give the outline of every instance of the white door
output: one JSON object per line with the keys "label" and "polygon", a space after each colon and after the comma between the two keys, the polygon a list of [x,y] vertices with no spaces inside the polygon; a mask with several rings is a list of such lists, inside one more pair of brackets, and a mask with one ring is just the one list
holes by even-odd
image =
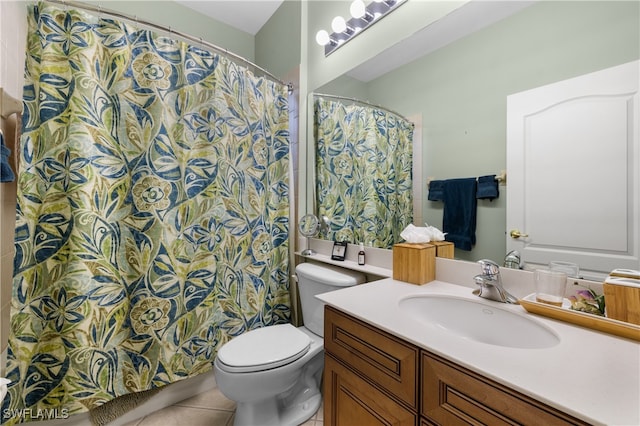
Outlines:
{"label": "white door", "polygon": [[640,116],[639,87],[640,83],[640,60],[512,95],[507,97],[507,250],[518,250],[526,263],[547,264],[551,259],[578,263],[585,278],[600,279],[616,268],[640,269],[640,206],[640,145],[639,138]]}

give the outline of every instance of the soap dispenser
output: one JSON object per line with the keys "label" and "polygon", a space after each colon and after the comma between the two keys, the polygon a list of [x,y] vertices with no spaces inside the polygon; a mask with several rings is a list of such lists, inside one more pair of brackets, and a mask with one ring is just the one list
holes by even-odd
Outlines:
{"label": "soap dispenser", "polygon": [[360,249],[358,253],[358,265],[365,265],[365,254],[364,245],[361,241],[360,245]]}

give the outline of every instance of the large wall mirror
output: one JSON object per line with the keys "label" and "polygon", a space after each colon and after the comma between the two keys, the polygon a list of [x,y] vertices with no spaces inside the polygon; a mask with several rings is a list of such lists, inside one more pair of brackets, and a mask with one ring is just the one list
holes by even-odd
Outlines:
{"label": "large wall mirror", "polygon": [[[394,110],[407,117],[416,117],[422,152],[412,159],[419,164],[423,175],[414,184],[420,197],[413,213],[422,223],[442,227],[443,203],[427,200],[427,178],[444,179],[471,177],[497,174],[506,169],[506,135],[507,97],[512,94],[632,61],[640,57],[640,6],[638,2],[614,1],[570,1],[509,2],[473,1],[420,31],[414,38],[408,39],[314,91],[357,98]],[[506,182],[500,185],[500,197],[493,200],[478,200],[476,243],[471,251],[456,250],[455,257],[464,260],[493,259],[501,263],[506,253],[506,187],[509,183],[508,172]],[[568,179],[561,183],[567,190],[579,183]],[[314,155],[315,149],[309,146],[309,155]]]}
{"label": "large wall mirror", "polygon": [[344,241],[382,248],[389,248],[402,241],[401,233],[413,220],[414,205],[413,176],[413,149],[414,123],[391,110],[351,98],[317,93],[313,93],[315,157],[315,211],[320,218],[330,218],[329,225],[321,236],[327,240]]}

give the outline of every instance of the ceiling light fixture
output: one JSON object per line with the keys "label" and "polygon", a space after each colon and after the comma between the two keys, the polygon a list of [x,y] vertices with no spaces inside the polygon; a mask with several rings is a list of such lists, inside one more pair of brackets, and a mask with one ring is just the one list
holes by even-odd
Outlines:
{"label": "ceiling light fixture", "polygon": [[330,43],[332,41],[331,40],[330,36],[326,30],[321,30],[317,32],[316,37],[316,41],[319,45],[324,46]]}
{"label": "ceiling light fixture", "polygon": [[332,21],[331,26],[332,30],[336,33],[341,33],[345,31],[347,27],[345,19],[341,16],[336,16]]}
{"label": "ceiling light fixture", "polygon": [[326,30],[320,30],[316,35],[316,41],[319,45],[324,46],[325,52],[325,56],[327,56],[367,28],[388,14],[402,4],[407,0],[376,0],[367,5],[361,0],[354,0],[350,7],[351,18],[347,21],[342,16],[336,16],[332,21],[331,26],[333,33],[329,34]]}
{"label": "ceiling light fixture", "polygon": [[350,8],[350,13],[353,18],[357,19],[362,18],[365,16],[366,12],[366,6],[363,0],[354,0],[351,5]]}

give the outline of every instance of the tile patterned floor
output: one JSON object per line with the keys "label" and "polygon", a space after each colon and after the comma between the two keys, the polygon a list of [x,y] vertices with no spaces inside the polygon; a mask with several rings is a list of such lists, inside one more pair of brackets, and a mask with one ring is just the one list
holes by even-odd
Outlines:
{"label": "tile patterned floor", "polygon": [[[233,424],[235,409],[235,403],[226,398],[216,387],[209,391],[186,400],[180,402],[137,420],[129,423],[126,426],[232,426]],[[317,413],[301,426],[323,426],[322,405]]]}

